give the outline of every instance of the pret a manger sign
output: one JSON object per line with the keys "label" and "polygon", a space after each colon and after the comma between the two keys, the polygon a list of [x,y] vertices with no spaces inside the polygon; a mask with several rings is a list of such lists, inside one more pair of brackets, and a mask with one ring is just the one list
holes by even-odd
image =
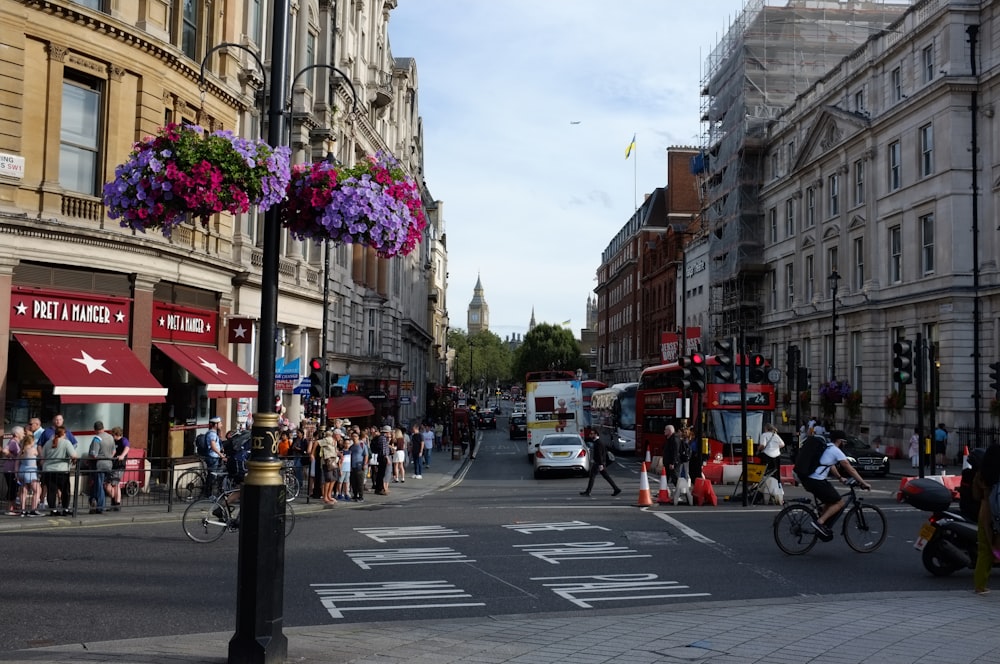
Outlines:
{"label": "pret a manger sign", "polygon": [[128,336],[130,325],[131,299],[97,294],[68,293],[27,287],[13,287],[11,293],[9,321],[11,330],[24,330],[75,333],[89,335],[114,336]]}

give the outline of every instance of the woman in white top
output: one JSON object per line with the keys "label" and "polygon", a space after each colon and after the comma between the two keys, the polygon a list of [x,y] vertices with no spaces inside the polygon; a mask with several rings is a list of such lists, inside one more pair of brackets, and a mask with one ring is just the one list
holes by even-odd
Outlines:
{"label": "woman in white top", "polygon": [[758,442],[757,454],[762,457],[766,465],[765,471],[773,471],[775,477],[780,477],[780,463],[781,451],[785,446],[785,444],[778,434],[776,428],[773,424],[767,424],[764,428],[765,430]]}

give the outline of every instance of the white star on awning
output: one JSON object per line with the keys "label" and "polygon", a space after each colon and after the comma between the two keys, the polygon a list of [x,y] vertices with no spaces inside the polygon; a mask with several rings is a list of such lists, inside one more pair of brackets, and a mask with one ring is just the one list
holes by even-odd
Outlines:
{"label": "white star on awning", "polygon": [[88,370],[88,374],[92,374],[96,371],[100,371],[109,375],[111,375],[111,371],[104,367],[104,363],[108,360],[104,359],[97,359],[91,356],[86,352],[81,350],[81,358],[71,358],[75,361],[85,366]]}
{"label": "white star on awning", "polygon": [[226,373],[224,370],[220,369],[216,363],[210,362],[199,356],[199,360],[201,365],[208,369],[212,371],[217,375],[225,375]]}
{"label": "white star on awning", "polygon": [[17,315],[25,315],[27,310],[27,306],[22,302],[21,302],[16,305],[16,309]]}
{"label": "white star on awning", "polygon": [[243,325],[239,323],[233,330],[234,336],[237,338],[242,339],[246,338],[247,328],[243,327]]}

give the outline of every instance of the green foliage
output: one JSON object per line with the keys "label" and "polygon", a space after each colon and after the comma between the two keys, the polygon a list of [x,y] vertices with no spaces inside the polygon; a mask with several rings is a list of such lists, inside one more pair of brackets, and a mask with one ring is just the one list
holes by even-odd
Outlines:
{"label": "green foliage", "polygon": [[510,381],[511,372],[511,352],[499,336],[489,331],[484,331],[470,337],[462,330],[453,330],[448,332],[448,347],[454,350],[453,375],[455,383],[460,386],[479,385],[484,381],[490,387]]}
{"label": "green foliage", "polygon": [[527,333],[522,344],[514,354],[512,372],[515,381],[522,382],[528,372],[545,370],[554,368],[575,371],[579,369],[587,370],[588,364],[581,354],[577,343],[571,331],[562,327],[544,323],[538,325]]}

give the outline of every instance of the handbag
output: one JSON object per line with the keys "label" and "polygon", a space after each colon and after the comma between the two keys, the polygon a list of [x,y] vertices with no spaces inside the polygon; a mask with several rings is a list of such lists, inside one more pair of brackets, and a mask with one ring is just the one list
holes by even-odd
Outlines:
{"label": "handbag", "polygon": [[125,467],[125,463],[124,459],[116,458],[112,458],[112,470],[123,470]]}

